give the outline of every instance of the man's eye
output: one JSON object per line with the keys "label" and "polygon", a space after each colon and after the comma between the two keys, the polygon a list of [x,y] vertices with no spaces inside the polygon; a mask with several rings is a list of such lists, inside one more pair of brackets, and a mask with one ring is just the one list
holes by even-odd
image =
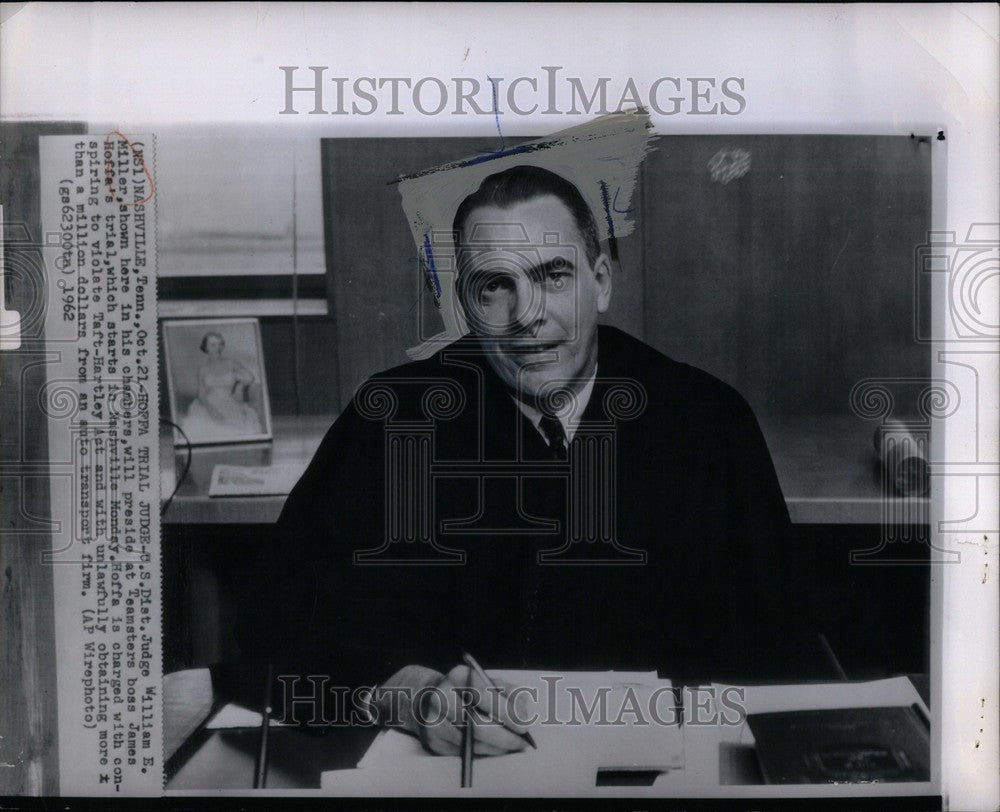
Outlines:
{"label": "man's eye", "polygon": [[502,275],[498,275],[487,279],[480,285],[480,295],[493,295],[500,294],[512,287],[512,281]]}
{"label": "man's eye", "polygon": [[513,287],[514,283],[510,278],[502,275],[490,276],[483,284],[482,289],[488,293],[495,293],[500,290],[504,290]]}
{"label": "man's eye", "polygon": [[547,276],[550,286],[558,290],[565,286],[567,284],[570,274],[566,272],[553,270],[548,273]]}

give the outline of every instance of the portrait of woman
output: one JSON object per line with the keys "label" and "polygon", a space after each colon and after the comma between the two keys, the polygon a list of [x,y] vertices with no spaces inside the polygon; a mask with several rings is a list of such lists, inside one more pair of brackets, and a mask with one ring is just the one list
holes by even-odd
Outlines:
{"label": "portrait of woman", "polygon": [[270,430],[258,324],[254,319],[164,322],[164,345],[171,412],[175,422],[192,444],[257,440],[270,438]]}

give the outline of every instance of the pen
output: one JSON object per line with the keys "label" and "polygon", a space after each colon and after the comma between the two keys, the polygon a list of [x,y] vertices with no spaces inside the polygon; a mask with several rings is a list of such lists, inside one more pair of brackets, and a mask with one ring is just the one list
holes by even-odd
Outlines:
{"label": "pen", "polygon": [[[470,788],[472,784],[472,769],[474,745],[474,735],[472,714],[467,706],[463,711],[463,717],[464,721],[462,739],[461,782],[461,788]],[[471,687],[471,671],[466,688]]]}
{"label": "pen", "polygon": [[262,720],[253,787],[257,789],[265,788],[267,775],[269,722],[271,713],[271,685],[273,681],[273,663],[268,663],[264,697],[262,705]]}
{"label": "pen", "polygon": [[[501,690],[486,673],[472,655],[467,652],[463,654],[463,661],[489,686],[497,690]],[[510,729],[505,726],[506,729],[518,736],[528,743],[532,748],[537,749],[537,746],[530,732],[521,733]]]}

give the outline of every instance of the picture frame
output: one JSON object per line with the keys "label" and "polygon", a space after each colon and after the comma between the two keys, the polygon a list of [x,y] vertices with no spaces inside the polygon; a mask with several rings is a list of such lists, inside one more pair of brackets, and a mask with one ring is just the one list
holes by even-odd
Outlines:
{"label": "picture frame", "polygon": [[259,322],[257,318],[165,319],[161,324],[163,343],[163,364],[175,445],[206,445],[270,441],[273,437],[270,407]]}

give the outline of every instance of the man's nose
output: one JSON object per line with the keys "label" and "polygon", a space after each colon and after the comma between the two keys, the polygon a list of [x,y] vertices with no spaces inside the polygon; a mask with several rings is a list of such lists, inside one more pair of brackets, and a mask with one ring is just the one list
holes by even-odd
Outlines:
{"label": "man's nose", "polygon": [[514,278],[514,289],[511,301],[509,323],[512,328],[518,330],[524,330],[540,321],[544,316],[544,298],[542,286],[525,274],[516,274]]}

